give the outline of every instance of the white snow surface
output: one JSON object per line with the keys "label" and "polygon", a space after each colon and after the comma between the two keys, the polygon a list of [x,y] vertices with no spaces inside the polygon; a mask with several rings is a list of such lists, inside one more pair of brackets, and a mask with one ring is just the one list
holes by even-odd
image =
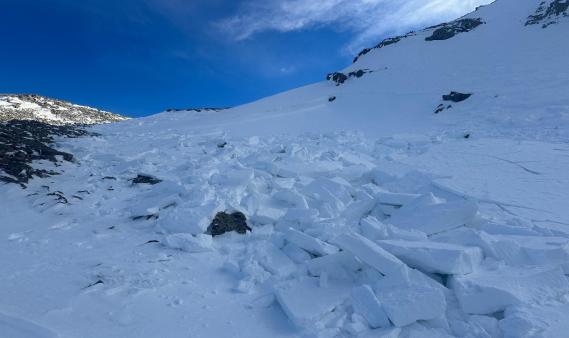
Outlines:
{"label": "white snow surface", "polygon": [[[60,165],[62,175],[33,179],[25,190],[15,185],[0,185],[0,336],[23,337],[566,337],[569,303],[569,116],[568,19],[560,17],[557,24],[525,26],[526,18],[537,10],[539,0],[501,0],[466,16],[483,20],[485,24],[444,41],[424,41],[434,30],[421,31],[396,43],[367,53],[343,72],[365,69],[374,71],[339,85],[324,81],[229,110],[177,114],[173,112],[92,128],[100,136],[57,140],[57,148],[74,154],[77,162]],[[216,212],[242,211],[253,231],[246,234],[229,233],[215,237],[204,234]],[[470,98],[434,115],[443,95],[453,91],[472,93]],[[163,180],[156,185],[134,184],[130,181],[140,173]],[[66,195],[68,204],[59,203],[50,192]],[[52,168],[50,163],[35,163],[39,167]]]}

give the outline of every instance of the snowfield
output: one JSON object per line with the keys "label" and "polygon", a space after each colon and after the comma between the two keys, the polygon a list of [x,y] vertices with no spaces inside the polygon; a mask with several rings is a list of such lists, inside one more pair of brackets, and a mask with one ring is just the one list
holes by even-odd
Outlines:
{"label": "snowfield", "polygon": [[[566,4],[562,0],[547,1],[543,10],[537,0],[500,0],[461,19],[478,18],[485,22],[466,32],[454,32],[467,24],[430,28],[364,54],[342,74],[362,69],[374,70],[339,84],[329,80],[229,110],[162,113],[151,117],[88,128],[99,135],[57,141],[57,149],[74,155],[76,162],[36,162],[35,167],[58,171],[61,175],[32,179],[25,190],[15,184],[0,185],[0,336],[19,337],[482,337],[568,337],[569,301],[569,70],[567,66],[569,21],[563,13],[542,18],[543,24],[525,24],[529,16]],[[233,232],[213,237],[206,232],[216,213],[242,211],[252,231],[242,234]],[[454,91],[473,95],[459,102],[441,99]],[[425,40],[449,32],[456,35],[443,40]]]}

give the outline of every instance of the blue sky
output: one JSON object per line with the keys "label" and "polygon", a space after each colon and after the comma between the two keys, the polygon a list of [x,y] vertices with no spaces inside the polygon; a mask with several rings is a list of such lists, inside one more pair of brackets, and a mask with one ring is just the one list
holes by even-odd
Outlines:
{"label": "blue sky", "polygon": [[181,0],[34,0],[20,1],[0,0],[0,93],[36,93],[134,116],[148,115],[169,108],[234,106],[285,90],[322,80],[326,73],[344,68],[361,48],[375,44],[384,37],[457,17],[490,0]]}

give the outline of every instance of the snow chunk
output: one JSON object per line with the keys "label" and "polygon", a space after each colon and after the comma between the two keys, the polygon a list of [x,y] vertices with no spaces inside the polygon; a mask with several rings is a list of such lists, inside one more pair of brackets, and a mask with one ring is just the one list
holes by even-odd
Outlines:
{"label": "snow chunk", "polygon": [[375,287],[375,292],[389,318],[394,325],[398,327],[406,326],[420,320],[432,320],[442,317],[445,313],[447,306],[443,287],[416,270],[407,269],[407,279],[395,276],[388,276],[380,280]]}
{"label": "snow chunk", "polygon": [[383,223],[373,216],[369,216],[360,221],[360,228],[362,233],[366,238],[374,240],[393,239],[398,239],[414,241],[424,241],[428,239],[425,233],[415,230],[404,230],[388,224]]}
{"label": "snow chunk", "polygon": [[285,277],[293,273],[297,268],[296,264],[281,250],[273,244],[269,242],[258,243],[258,245],[256,248],[256,256],[261,266],[265,269],[273,274],[278,276]]}
{"label": "snow chunk", "polygon": [[479,248],[473,247],[468,247],[451,244],[421,241],[384,240],[379,242],[382,247],[397,257],[410,266],[426,272],[446,274],[458,274],[462,275],[471,273],[480,263],[483,257],[482,252]]}
{"label": "snow chunk", "polygon": [[291,228],[290,228],[285,231],[285,236],[286,240],[315,255],[322,256],[336,253],[340,250],[336,247],[304,233]]}
{"label": "snow chunk", "polygon": [[326,287],[320,287],[318,279],[310,277],[283,283],[276,287],[275,296],[283,310],[294,324],[300,327],[312,326],[324,316],[332,311],[341,304],[348,298],[350,291],[350,283],[335,281],[330,281]]}
{"label": "snow chunk", "polygon": [[565,293],[569,292],[569,282],[560,268],[542,267],[531,267],[517,268],[504,266],[498,269],[490,271],[481,270],[465,276],[455,276],[450,281],[451,288],[455,290],[456,295],[464,312],[472,314],[488,314],[505,310],[508,306],[524,304],[556,298]]}
{"label": "snow chunk", "polygon": [[437,204],[432,204],[432,200],[420,198],[418,200],[397,210],[389,220],[389,223],[406,230],[414,229],[422,231],[429,235],[456,228],[469,223],[473,220],[478,210],[478,206],[476,202],[469,200],[460,200]]}
{"label": "snow chunk", "polygon": [[184,234],[181,233],[177,234],[170,235],[166,237],[166,245],[171,248],[180,250],[192,253],[196,253],[210,251],[212,250],[212,237],[204,234],[200,234],[195,236],[190,234]]}
{"label": "snow chunk", "polygon": [[362,285],[353,289],[351,294],[352,298],[352,304],[355,312],[363,316],[367,321],[371,328],[387,327],[391,326],[388,318],[381,304],[370,287],[366,285]]}
{"label": "snow chunk", "polygon": [[351,253],[344,251],[338,253],[320,257],[307,261],[306,265],[310,274],[314,276],[319,276],[326,273],[330,278],[341,279],[351,279],[350,276],[363,267],[362,265]]}
{"label": "snow chunk", "polygon": [[500,322],[500,327],[504,333],[504,338],[532,338],[536,337],[545,338],[556,338],[566,336],[569,331],[569,322],[567,319],[569,312],[569,304],[563,303],[553,303],[542,306],[538,305],[523,307],[513,307],[506,310],[504,319]]}
{"label": "snow chunk", "polygon": [[360,235],[355,233],[339,235],[334,241],[344,250],[350,252],[367,264],[385,275],[394,274],[399,275],[407,267],[404,263],[394,256],[373,242]]}

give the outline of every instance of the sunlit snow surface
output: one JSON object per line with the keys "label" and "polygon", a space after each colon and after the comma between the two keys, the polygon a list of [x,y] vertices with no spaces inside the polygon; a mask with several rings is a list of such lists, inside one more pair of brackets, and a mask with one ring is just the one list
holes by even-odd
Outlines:
{"label": "sunlit snow surface", "polygon": [[[444,41],[425,42],[428,31],[368,54],[349,69],[370,68],[376,71],[342,85],[319,83],[227,111],[164,113],[153,117],[93,128],[102,136],[59,141],[59,149],[74,154],[78,162],[62,164],[63,175],[33,180],[25,191],[14,185],[1,186],[0,229],[0,331],[19,337],[447,337],[563,337],[569,329],[566,318],[569,307],[569,173],[569,85],[567,21],[545,28],[523,25],[539,4],[535,1],[502,0],[469,16],[483,18],[487,24]],[[247,235],[229,234],[213,238],[203,234],[217,211],[243,211],[253,231]],[[453,90],[473,93],[472,97],[438,114],[433,114],[443,95]],[[140,174],[152,175],[164,181],[155,185],[133,185],[130,180]],[[59,204],[47,193],[57,191],[67,196],[69,204]]]}

